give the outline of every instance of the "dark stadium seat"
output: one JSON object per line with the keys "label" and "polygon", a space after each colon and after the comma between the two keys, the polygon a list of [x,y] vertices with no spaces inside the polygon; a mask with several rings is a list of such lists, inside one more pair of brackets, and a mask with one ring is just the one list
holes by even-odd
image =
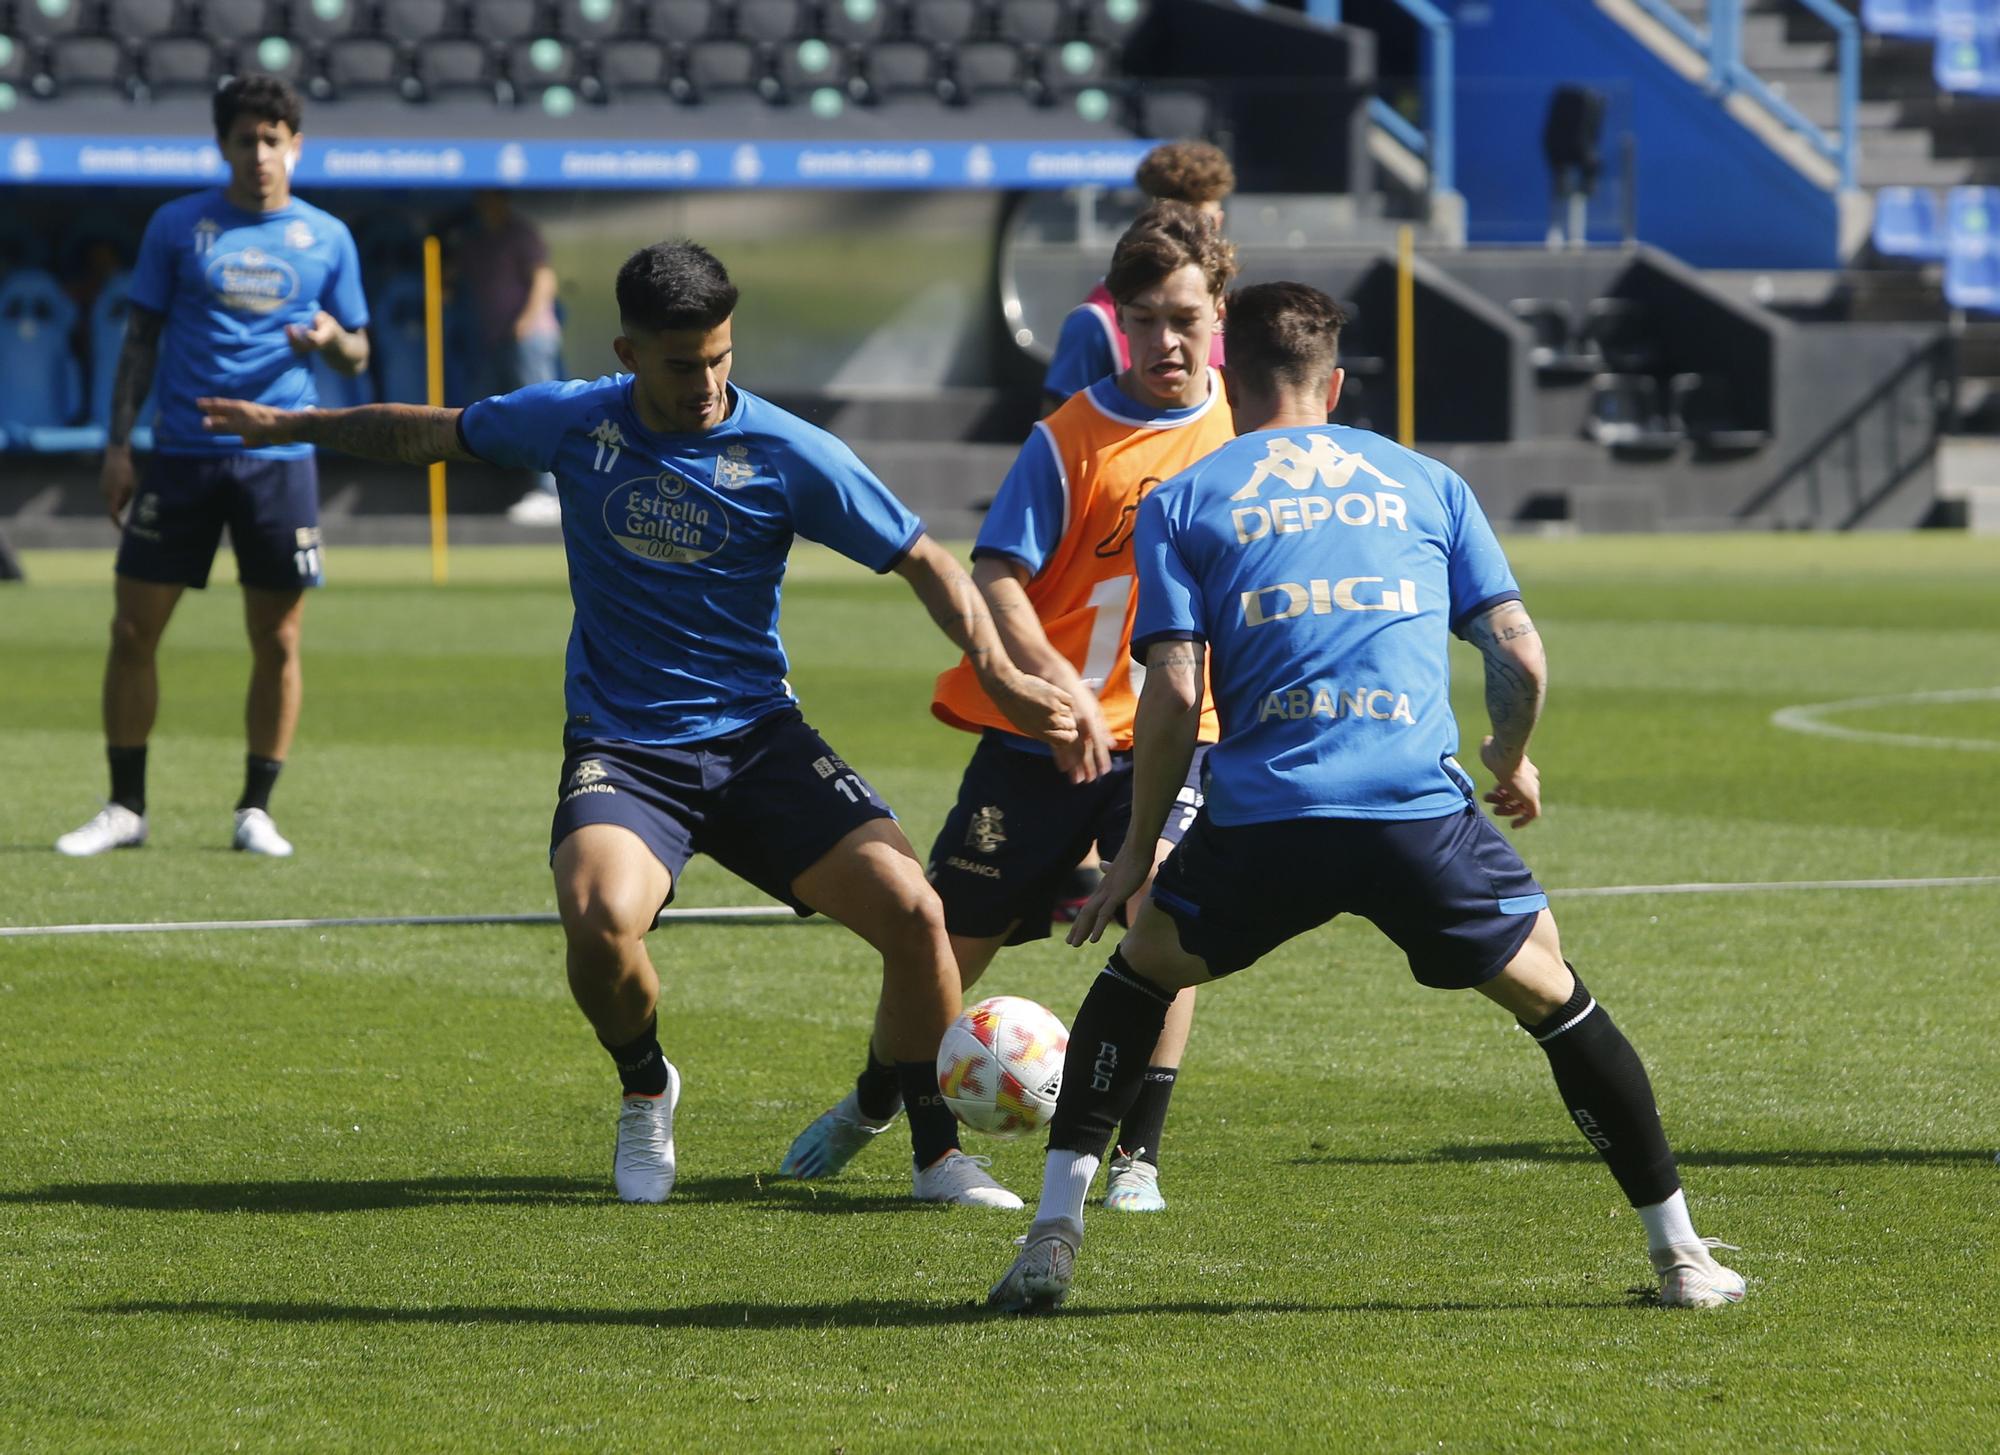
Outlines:
{"label": "dark stadium seat", "polygon": [[893,100],[921,96],[938,99],[944,74],[938,47],[911,40],[886,40],[867,47],[862,54],[862,66],[870,93],[879,100]]}
{"label": "dark stadium seat", "polygon": [[402,92],[407,74],[400,51],[392,42],[376,37],[355,36],[333,41],[325,51],[322,73],[327,93],[339,99]]}
{"label": "dark stadium seat", "polygon": [[1530,328],[1534,339],[1530,349],[1530,361],[1538,375],[1551,378],[1584,376],[1599,372],[1604,362],[1596,352],[1582,347],[1578,338],[1573,312],[1567,302],[1561,299],[1519,298],[1510,301],[1510,311]]}
{"label": "dark stadium seat", "polygon": [[46,52],[44,76],[38,78],[38,91],[46,89],[53,94],[110,93],[129,95],[131,78],[130,55],[124,44],[105,36],[65,35],[51,41]]}
{"label": "dark stadium seat", "polygon": [[1144,0],[1082,0],[1080,17],[1082,33],[1087,38],[1114,44],[1121,42],[1134,31],[1145,18],[1148,7]]}
{"label": "dark stadium seat", "polygon": [[1204,89],[1183,85],[1165,85],[1148,80],[1136,93],[1135,131],[1142,137],[1160,140],[1207,139],[1213,130],[1213,106],[1209,94]]}
{"label": "dark stadium seat", "polygon": [[502,46],[520,40],[532,39],[547,32],[541,0],[473,0],[469,13],[469,33],[477,38]]}
{"label": "dark stadium seat", "polygon": [[996,35],[1003,39],[1046,46],[1072,38],[1074,29],[1070,8],[1065,0],[993,0],[993,26]]}
{"label": "dark stadium seat", "polygon": [[1043,53],[1041,72],[1043,83],[1054,96],[1070,96],[1086,89],[1106,87],[1116,82],[1116,69],[1110,49],[1088,41],[1074,40],[1048,49]]}
{"label": "dark stadium seat", "polygon": [[968,98],[997,93],[1021,93],[1032,78],[1026,55],[1021,47],[1009,41],[988,40],[969,42],[954,48],[951,54],[951,73],[961,94]]}
{"label": "dark stadium seat", "polygon": [[728,11],[713,0],[652,0],[646,11],[646,33],[664,41],[686,44],[720,35]]}
{"label": "dark stadium seat", "polygon": [[285,80],[297,86],[304,86],[310,77],[312,56],[306,47],[284,36],[273,35],[254,40],[246,40],[236,47],[235,64],[237,71],[252,70]]}
{"label": "dark stadium seat", "polygon": [[809,29],[810,10],[803,0],[737,0],[735,8],[735,30],[738,37],[757,43],[776,45],[803,37]]}
{"label": "dark stadium seat", "polygon": [[145,41],[155,37],[188,30],[177,0],[107,0],[104,23],[104,29],[113,36],[130,41]]}
{"label": "dark stadium seat", "polygon": [[934,44],[956,45],[976,37],[982,15],[976,0],[910,0],[908,15],[909,32],[913,38]]}
{"label": "dark stadium seat", "polygon": [[[11,35],[0,33],[0,82],[20,88],[25,88],[36,71],[36,57],[32,45],[25,40],[18,40]],[[0,269],[4,269],[8,260],[0,257]]]}
{"label": "dark stadium seat", "polygon": [[773,70],[783,94],[788,99],[800,99],[821,88],[832,88],[845,96],[854,66],[851,48],[829,45],[816,37],[774,48]]}
{"label": "dark stadium seat", "polygon": [[82,33],[89,28],[92,7],[83,0],[17,0],[14,10],[12,31],[15,36],[48,39]]}
{"label": "dark stadium seat", "polygon": [[425,99],[431,101],[478,98],[496,99],[496,77],[491,54],[485,44],[469,37],[439,36],[418,43],[412,57],[412,72]]}
{"label": "dark stadium seat", "polygon": [[863,45],[885,38],[892,33],[896,12],[889,0],[826,0],[822,13],[822,34],[829,42]]}
{"label": "dark stadium seat", "polygon": [[643,11],[639,0],[559,0],[554,9],[556,35],[574,41],[600,43],[616,36],[634,35],[643,28]]}
{"label": "dark stadium seat", "polygon": [[447,0],[380,0],[380,33],[385,37],[409,47],[434,38],[441,38],[456,34],[456,7]]}
{"label": "dark stadium seat", "polygon": [[692,44],[685,52],[685,75],[695,99],[705,99],[711,96],[755,91],[766,74],[762,56],[756,47],[741,40],[709,40]]}
{"label": "dark stadium seat", "polygon": [[141,53],[141,76],[145,93],[154,97],[177,93],[202,93],[212,91],[224,73],[224,56],[207,38],[200,36],[174,35],[156,37],[145,44]]}
{"label": "dark stadium seat", "polygon": [[[289,10],[289,23],[281,28],[284,34],[320,45],[348,37],[372,33],[372,7],[364,0],[292,0]],[[260,11],[265,9],[260,0],[205,0],[203,25],[213,33],[217,32],[214,18],[219,6],[232,11]],[[241,35],[274,33],[279,28],[260,18],[255,21],[237,21],[227,33]]]}
{"label": "dark stadium seat", "polygon": [[594,66],[600,83],[608,99],[655,98],[667,90],[679,71],[673,49],[654,39],[625,39],[614,45],[598,47]]}
{"label": "dark stadium seat", "polygon": [[1616,374],[1650,373],[1658,361],[1657,343],[1650,330],[1645,306],[1629,299],[1599,298],[1589,303],[1583,324],[1577,336],[1579,352],[1592,352],[1601,357],[1607,371]]}
{"label": "dark stadium seat", "polygon": [[261,36],[276,36],[287,32],[275,7],[263,0],[202,0],[198,30],[212,40],[255,40]]}
{"label": "dark stadium seat", "polygon": [[1694,373],[1677,374],[1669,383],[1671,413],[1699,449],[1709,454],[1745,454],[1761,448],[1770,442],[1769,431],[1743,426],[1734,412],[1737,394],[1730,380],[1724,377]]}
{"label": "dark stadium seat", "polygon": [[578,100],[594,100],[599,93],[597,80],[585,70],[575,45],[546,36],[513,40],[506,48],[506,75],[520,104],[541,109],[546,114],[559,117],[573,113]]}
{"label": "dark stadium seat", "polygon": [[1593,377],[1590,411],[1583,430],[1588,437],[1610,448],[1633,453],[1664,454],[1676,449],[1685,437],[1680,425],[1663,406],[1658,382],[1649,375],[1605,373]]}

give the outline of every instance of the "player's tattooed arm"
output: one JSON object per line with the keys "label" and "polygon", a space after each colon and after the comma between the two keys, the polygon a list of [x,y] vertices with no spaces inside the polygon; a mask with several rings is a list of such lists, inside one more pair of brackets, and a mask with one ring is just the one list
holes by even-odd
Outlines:
{"label": "player's tattooed arm", "polygon": [[1540,813],[1539,772],[1527,754],[1528,741],[1539,718],[1546,695],[1547,665],[1541,639],[1525,608],[1517,600],[1497,606],[1466,627],[1465,637],[1480,650],[1485,665],[1485,700],[1493,731],[1481,744],[1480,757],[1497,781],[1484,799],[1519,829],[1535,819]]}
{"label": "player's tattooed arm", "polygon": [[239,435],[252,447],[270,444],[309,443],[365,458],[417,464],[475,458],[461,444],[458,428],[459,409],[400,404],[382,404],[330,410],[280,410],[246,401],[206,398],[198,400],[205,429],[212,433]]}
{"label": "player's tattooed arm", "polygon": [[927,535],[920,535],[894,569],[909,583],[943,634],[964,652],[994,703],[1020,731],[1054,745],[1074,742],[1077,727],[1070,697],[1063,689],[1019,669],[1008,654],[977,586],[956,559]]}
{"label": "player's tattooed arm", "polygon": [[112,447],[122,449],[127,447],[141,407],[153,384],[164,320],[164,314],[136,305],[129,307],[124,341],[118,360],[112,394],[108,439]]}

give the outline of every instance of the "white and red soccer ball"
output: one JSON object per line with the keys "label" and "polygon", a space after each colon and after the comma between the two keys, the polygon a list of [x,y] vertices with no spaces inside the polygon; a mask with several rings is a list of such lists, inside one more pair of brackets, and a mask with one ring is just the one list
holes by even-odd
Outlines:
{"label": "white and red soccer ball", "polygon": [[960,1121],[973,1130],[1003,1138],[1024,1135],[1044,1127],[1053,1115],[1060,1090],[1069,1032],[1052,1012],[1034,1001],[1019,997],[996,995],[969,1008],[944,1034],[937,1060],[938,1081],[944,1100]]}

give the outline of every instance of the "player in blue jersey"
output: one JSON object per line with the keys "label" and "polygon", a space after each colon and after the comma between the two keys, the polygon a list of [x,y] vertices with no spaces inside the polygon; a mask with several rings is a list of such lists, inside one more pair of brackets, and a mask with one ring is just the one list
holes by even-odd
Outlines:
{"label": "player in blue jersey", "polygon": [[918,1200],[1014,1208],[1022,1204],[958,1148],[956,1121],[938,1093],[934,1055],[962,995],[939,901],[893,815],[868,783],[804,722],[785,682],[786,657],[777,633],[780,583],[794,536],[821,541],[875,571],[903,575],[1018,729],[1058,745],[1075,740],[1075,718],[1064,692],[1013,667],[971,579],[841,441],[734,385],[731,319],[738,291],[708,251],[685,241],[645,248],[621,268],[616,290],[624,333],[613,344],[627,374],[537,385],[458,410],[391,405],[302,413],[232,400],[205,400],[210,426],[269,441],[306,441],[389,460],[475,459],[555,474],[575,612],[568,652],[567,728],[550,846],[572,993],[617,1067],[623,1090],[613,1174],[621,1198],[661,1202],[675,1180],[674,1113],[681,1085],[657,1038],[658,977],[643,943],[691,855],[701,851],[800,912],[821,911],[863,936],[884,958],[871,1050],[894,1070],[909,1117]]}
{"label": "player in blue jersey", "polygon": [[1309,286],[1275,282],[1232,294],[1229,395],[1240,437],[1158,488],[1141,507],[1135,532],[1140,596],[1132,650],[1148,667],[1136,718],[1131,835],[1072,929],[1071,943],[1094,941],[1151,869],[1151,834],[1167,819],[1196,743],[1206,657],[1223,733],[1207,757],[1206,802],[1075,1018],[1037,1218],[989,1304],[1010,1311],[1052,1307],[1066,1297],[1082,1235],[1083,1193],[1138,1082],[1175,992],[1245,968],[1285,941],[1346,912],[1369,918],[1398,944],[1422,985],[1476,989],[1516,1017],[1547,1054],[1564,1107],[1603,1158],[1644,1225],[1665,1306],[1717,1306],[1742,1299],[1745,1280],[1717,1262],[1693,1228],[1643,1065],[1565,960],[1545,895],[1507,840],[1479,812],[1471,780],[1453,757],[1459,735],[1449,706],[1447,636],[1456,632],[1482,651],[1491,728],[1479,754],[1494,783],[1485,800],[1519,829],[1540,815],[1539,773],[1526,751],[1547,680],[1543,650],[1503,553],[1466,483],[1441,464],[1372,433],[1326,424],[1338,394],[1338,305]]}
{"label": "player in blue jersey", "polygon": [[[245,789],[236,806],[233,847],[279,857],[293,851],[269,817],[269,799],[295,730],[302,692],[299,652],[304,590],[322,583],[315,461],[306,444],[258,445],[204,431],[196,398],[225,392],[283,408],[311,407],[316,397],[309,362],[315,353],[346,375],[366,368],[368,315],[353,238],[340,220],[291,196],[290,177],[300,151],[301,102],[290,86],[267,76],[230,81],[213,98],[213,118],[230,182],[165,204],[149,221],[131,280],[127,331],[117,368],[101,482],[108,513],[124,529],[115,567],[115,612],[103,690],[103,715],[111,779],[110,801],[89,823],[57,840],[58,851],[78,857],[146,842],[146,748],[158,707],[157,647],[184,590],[204,588],[225,525],[237,560],[251,653]],[[129,437],[148,392],[157,395],[156,448],[142,480],[136,472]]]}

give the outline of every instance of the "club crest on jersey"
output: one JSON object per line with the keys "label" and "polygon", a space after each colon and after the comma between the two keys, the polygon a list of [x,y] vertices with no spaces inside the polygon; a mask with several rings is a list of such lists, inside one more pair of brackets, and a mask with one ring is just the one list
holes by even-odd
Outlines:
{"label": "club crest on jersey", "polygon": [[726,452],[716,458],[713,482],[717,488],[725,490],[736,490],[750,483],[757,475],[757,467],[749,458],[748,448],[740,443],[729,447]]}
{"label": "club crest on jersey", "polygon": [[286,246],[301,251],[312,248],[317,238],[308,225],[302,221],[293,221],[286,226],[283,237]]}
{"label": "club crest on jersey", "polygon": [[965,838],[965,844],[982,854],[991,854],[1006,842],[1007,837],[1003,828],[1003,810],[996,806],[989,805],[976,811],[972,817]]}

